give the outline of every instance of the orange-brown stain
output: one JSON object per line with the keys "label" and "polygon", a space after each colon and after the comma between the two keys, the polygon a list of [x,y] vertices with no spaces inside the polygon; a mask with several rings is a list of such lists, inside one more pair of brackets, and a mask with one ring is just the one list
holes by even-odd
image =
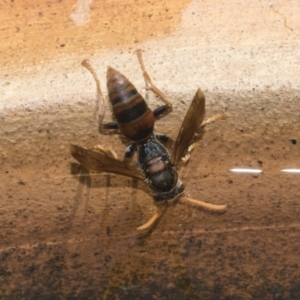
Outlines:
{"label": "orange-brown stain", "polygon": [[71,54],[85,53],[89,54],[109,48],[118,47],[123,45],[136,47],[137,43],[156,37],[169,35],[176,27],[180,23],[182,12],[192,0],[163,1],[159,0],[129,0],[125,1],[115,0],[109,0],[93,1],[90,7],[90,21],[82,26],[78,26],[71,20],[71,15],[76,8],[76,0],[66,0],[20,1],[8,0],[0,2],[0,38],[1,42],[0,49],[0,68],[15,68],[20,65],[35,65],[43,61],[58,59]]}

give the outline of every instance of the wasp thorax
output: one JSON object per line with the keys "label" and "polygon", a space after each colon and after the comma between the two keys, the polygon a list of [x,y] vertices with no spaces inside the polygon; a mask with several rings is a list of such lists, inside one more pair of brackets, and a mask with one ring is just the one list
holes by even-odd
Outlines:
{"label": "wasp thorax", "polygon": [[168,166],[165,167],[165,168],[160,171],[157,172],[152,174],[149,176],[151,179],[153,187],[158,191],[164,192],[169,191],[173,188],[177,181],[177,176],[175,176],[174,171]]}

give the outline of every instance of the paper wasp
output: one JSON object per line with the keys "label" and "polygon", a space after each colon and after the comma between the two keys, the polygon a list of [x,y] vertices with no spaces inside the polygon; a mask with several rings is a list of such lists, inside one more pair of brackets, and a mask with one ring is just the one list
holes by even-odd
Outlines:
{"label": "paper wasp", "polygon": [[[115,152],[109,148],[105,148],[99,145],[89,149],[74,145],[69,146],[73,157],[89,170],[119,174],[142,180],[152,189],[154,201],[158,204],[158,209],[148,222],[136,229],[142,230],[148,228],[161,216],[166,207],[161,203],[166,203],[179,198],[211,210],[222,211],[226,209],[226,205],[216,205],[192,199],[184,195],[184,186],[180,180],[176,167],[181,160],[188,161],[191,150],[196,146],[191,142],[197,130],[209,123],[227,118],[223,115],[219,115],[204,121],[205,107],[205,98],[203,92],[198,89],[185,116],[177,137],[174,143],[167,135],[154,133],[154,119],[172,110],[172,104],[164,94],[153,83],[145,68],[142,58],[142,50],[136,51],[147,87],[166,103],[152,111],[144,99],[131,82],[123,74],[108,66],[107,73],[107,84],[108,94],[113,113],[117,121],[103,124],[103,119],[106,102],[101,92],[99,80],[94,70],[87,60],[83,61],[82,65],[92,73],[97,85],[97,93],[99,100],[99,132],[103,129],[119,129],[122,134],[133,142],[126,149],[123,161],[117,159]],[[137,151],[138,161],[138,168],[131,164],[132,157]],[[169,144],[172,143],[172,150],[171,155],[163,144]]]}

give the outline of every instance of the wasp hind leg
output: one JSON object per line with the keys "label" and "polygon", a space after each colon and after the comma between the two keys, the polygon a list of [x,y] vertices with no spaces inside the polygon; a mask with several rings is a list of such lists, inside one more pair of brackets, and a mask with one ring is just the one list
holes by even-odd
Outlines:
{"label": "wasp hind leg", "polygon": [[133,156],[136,151],[137,147],[136,143],[133,143],[131,144],[127,147],[124,155],[123,162],[126,162],[127,164],[131,163]]}
{"label": "wasp hind leg", "polygon": [[174,143],[174,140],[167,135],[165,134],[155,134],[156,138],[163,144],[168,148],[171,149]]}
{"label": "wasp hind leg", "polygon": [[81,65],[87,69],[92,75],[96,83],[97,93],[98,106],[98,110],[97,117],[99,121],[99,123],[102,123],[103,117],[104,117],[106,102],[101,90],[100,86],[100,82],[96,73],[94,69],[91,65],[89,61],[89,60],[86,59],[81,62]]}
{"label": "wasp hind leg", "polygon": [[157,117],[171,110],[172,108],[172,103],[162,91],[154,85],[151,78],[146,70],[143,60],[142,55],[142,51],[143,50],[139,49],[135,51],[135,52],[138,58],[143,74],[145,80],[146,90],[150,90],[165,102],[166,104],[161,106],[157,108],[153,111],[154,116]]}
{"label": "wasp hind leg", "polygon": [[100,86],[100,82],[96,73],[94,69],[90,63],[89,60],[86,59],[81,62],[81,65],[87,69],[92,75],[96,83],[97,93],[97,110],[98,108],[97,114],[97,118],[99,123],[98,128],[99,133],[101,133],[103,128],[104,129],[118,129],[118,125],[117,122],[111,122],[103,124],[103,121],[105,112],[106,102],[105,98],[102,93]]}

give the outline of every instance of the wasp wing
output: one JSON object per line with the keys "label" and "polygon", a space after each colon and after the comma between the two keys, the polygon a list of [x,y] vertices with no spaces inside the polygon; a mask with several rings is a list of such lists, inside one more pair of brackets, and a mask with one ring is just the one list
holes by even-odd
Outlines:
{"label": "wasp wing", "polygon": [[193,99],[184,119],[179,132],[176,140],[174,144],[171,159],[171,163],[176,164],[182,158],[190,145],[192,139],[196,131],[200,126],[204,120],[205,108],[205,98],[203,93],[199,88]]}
{"label": "wasp wing", "polygon": [[89,170],[93,171],[97,171],[111,173],[127,176],[134,178],[143,180],[145,177],[142,171],[115,158],[110,155],[108,155],[105,151],[101,151],[93,149],[88,149],[75,145],[70,145],[70,151],[73,157],[85,167]]}

